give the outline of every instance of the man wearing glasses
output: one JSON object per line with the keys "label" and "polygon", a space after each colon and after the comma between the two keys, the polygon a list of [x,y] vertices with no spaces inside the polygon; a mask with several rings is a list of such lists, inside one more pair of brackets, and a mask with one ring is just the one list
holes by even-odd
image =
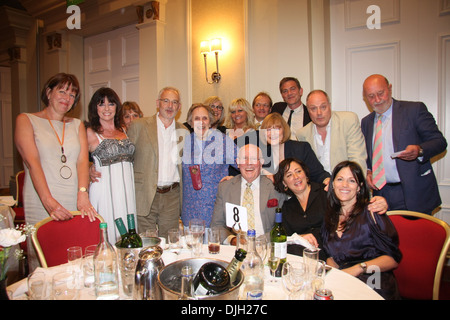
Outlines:
{"label": "man wearing glasses", "polygon": [[134,168],[136,197],[137,219],[139,232],[144,232],[148,230],[154,231],[158,230],[158,236],[167,237],[168,230],[172,228],[178,228],[178,224],[181,210],[181,168],[180,153],[186,129],[182,124],[175,121],[175,117],[181,108],[180,95],[176,88],[166,87],[160,91],[156,104],[158,111],[154,116],[142,118],[133,121],[128,132],[129,137],[136,147],[134,158]]}

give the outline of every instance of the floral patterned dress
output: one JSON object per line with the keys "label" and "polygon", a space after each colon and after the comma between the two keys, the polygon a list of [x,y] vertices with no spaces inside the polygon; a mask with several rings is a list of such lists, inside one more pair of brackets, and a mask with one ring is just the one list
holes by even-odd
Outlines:
{"label": "floral patterned dress", "polygon": [[[203,219],[206,227],[210,227],[218,186],[221,179],[228,175],[229,165],[237,168],[236,164],[237,148],[234,142],[228,136],[217,130],[210,130],[207,136],[204,140],[198,139],[195,133],[191,133],[186,139],[183,151],[182,166],[183,186],[182,219],[184,225],[187,226],[190,219],[196,218]],[[193,180],[191,175],[195,175]],[[198,175],[200,175],[201,181]]]}

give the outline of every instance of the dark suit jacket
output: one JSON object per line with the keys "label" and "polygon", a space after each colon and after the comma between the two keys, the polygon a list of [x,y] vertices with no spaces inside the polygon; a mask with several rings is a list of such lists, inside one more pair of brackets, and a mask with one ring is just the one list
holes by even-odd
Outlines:
{"label": "dark suit jacket", "polygon": [[[447,146],[447,141],[439,130],[437,126],[434,118],[425,105],[421,102],[398,101],[393,99],[392,125],[394,152],[402,151],[409,145],[420,145],[424,152],[423,160],[405,161],[397,158],[396,163],[401,182],[406,204],[408,210],[416,211],[424,213],[430,213],[441,204],[441,200],[437,183],[430,160],[433,157],[445,151]],[[372,151],[375,111],[362,119],[361,128],[365,138],[368,157],[367,164],[368,169],[372,169]]]}
{"label": "dark suit jacket", "polygon": [[[238,175],[228,181],[224,181],[219,184],[218,192],[216,198],[212,220],[211,227],[220,227],[224,229],[221,232],[221,241],[223,242],[229,235],[233,234],[230,228],[226,227],[226,202],[238,205],[241,205],[241,182],[242,176]],[[259,200],[260,212],[264,230],[267,235],[273,227],[275,222],[275,211],[277,207],[281,207],[285,199],[285,195],[278,193],[275,189],[271,180],[264,176],[260,176],[260,191]],[[277,199],[278,205],[275,207],[267,207],[268,201],[272,199]]]}
{"label": "dark suit jacket", "polygon": [[[282,115],[287,107],[287,103],[285,102],[278,102],[273,105],[271,113],[272,113],[276,112]],[[306,126],[311,120],[306,106],[303,104],[304,113],[304,117],[303,126]]]}

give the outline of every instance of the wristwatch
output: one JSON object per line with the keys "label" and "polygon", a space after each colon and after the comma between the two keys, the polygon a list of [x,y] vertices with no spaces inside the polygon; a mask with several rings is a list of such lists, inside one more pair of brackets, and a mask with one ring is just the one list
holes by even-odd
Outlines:
{"label": "wristwatch", "polygon": [[79,190],[79,192],[87,192],[87,189],[84,187],[80,187]]}
{"label": "wristwatch", "polygon": [[422,157],[424,154],[423,148],[421,147],[420,147],[418,155],[418,157]]}
{"label": "wristwatch", "polygon": [[366,273],[367,269],[367,264],[364,262],[360,263],[359,266],[363,269],[363,273]]}

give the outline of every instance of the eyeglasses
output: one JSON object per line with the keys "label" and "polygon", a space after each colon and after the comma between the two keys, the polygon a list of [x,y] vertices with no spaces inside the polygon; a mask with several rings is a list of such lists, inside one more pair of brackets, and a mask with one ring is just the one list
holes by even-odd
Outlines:
{"label": "eyeglasses", "polygon": [[160,102],[162,102],[163,106],[167,106],[171,104],[173,105],[171,106],[178,107],[180,103],[178,100],[174,100],[170,101],[169,99],[159,99]]}
{"label": "eyeglasses", "polygon": [[214,109],[221,111],[223,110],[223,106],[217,105],[210,105],[211,108]]}

